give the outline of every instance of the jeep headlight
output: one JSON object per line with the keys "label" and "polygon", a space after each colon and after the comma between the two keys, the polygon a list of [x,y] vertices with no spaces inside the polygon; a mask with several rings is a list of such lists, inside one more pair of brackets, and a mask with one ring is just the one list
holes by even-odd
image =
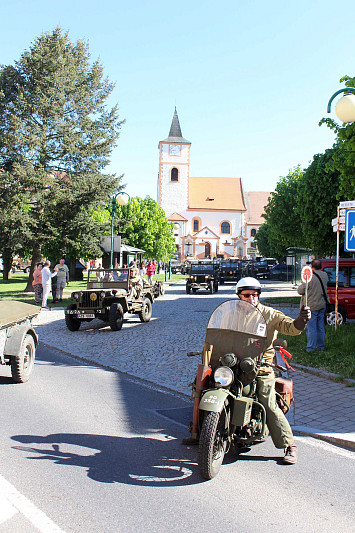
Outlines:
{"label": "jeep headlight", "polygon": [[215,383],[217,387],[226,387],[230,385],[233,381],[234,379],[234,375],[232,370],[228,367],[227,367],[221,366],[223,367],[220,367],[215,370],[214,377]]}
{"label": "jeep headlight", "polygon": [[73,293],[73,298],[77,300],[79,300],[79,293]]}
{"label": "jeep headlight", "polygon": [[106,294],[104,291],[101,291],[100,294],[100,296],[102,299],[105,298]]}

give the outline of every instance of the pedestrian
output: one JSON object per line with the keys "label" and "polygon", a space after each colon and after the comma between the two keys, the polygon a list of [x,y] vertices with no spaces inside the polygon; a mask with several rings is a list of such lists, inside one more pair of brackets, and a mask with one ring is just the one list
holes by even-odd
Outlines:
{"label": "pedestrian", "polygon": [[57,287],[56,300],[60,302],[62,302],[63,295],[63,291],[66,285],[66,283],[69,283],[69,270],[65,262],[64,258],[60,258],[59,262],[60,263],[55,266],[55,270],[57,270]]}
{"label": "pedestrian", "polygon": [[153,283],[153,276],[155,272],[155,265],[153,261],[149,260],[146,269],[146,271],[148,279],[148,283],[152,285]]}
{"label": "pedestrian", "polygon": [[[262,359],[267,363],[272,363],[275,356],[275,351],[272,344],[277,337],[278,331],[282,334],[293,336],[299,335],[304,329],[310,318],[311,313],[308,307],[302,307],[299,315],[295,320],[274,309],[264,305],[259,302],[259,296],[261,292],[261,286],[259,281],[254,278],[247,277],[241,279],[236,286],[236,292],[239,298],[252,304],[260,311],[266,321],[267,329],[267,346]],[[294,442],[293,434],[290,426],[284,414],[278,406],[276,401],[275,384],[275,375],[273,369],[267,365],[261,365],[257,375],[257,393],[259,401],[264,407],[266,412],[266,422],[273,442],[276,448],[284,450],[283,462],[286,464],[296,464],[298,455],[297,448]]]}
{"label": "pedestrian", "polygon": [[48,308],[47,304],[47,300],[50,292],[51,290],[51,286],[52,278],[57,275],[57,271],[51,273],[50,268],[50,261],[46,261],[44,264],[44,268],[42,270],[42,283],[43,293],[42,304],[42,308]]}
{"label": "pedestrian", "polygon": [[[328,302],[327,291],[328,276],[327,273],[321,270],[321,261],[318,259],[313,259],[311,263],[313,274],[312,278],[308,284],[307,297],[307,304],[311,310],[312,316],[307,325],[306,331],[307,339],[307,344],[306,348],[307,352],[317,350],[324,351],[325,347],[325,340],[324,317],[326,306]],[[298,293],[302,296],[301,301],[301,307],[305,303],[306,283],[301,283],[298,287]]]}
{"label": "pedestrian", "polygon": [[43,293],[42,282],[42,270],[43,266],[41,262],[36,264],[36,268],[33,273],[33,280],[32,285],[34,290],[35,298],[35,303],[40,305],[42,297]]}

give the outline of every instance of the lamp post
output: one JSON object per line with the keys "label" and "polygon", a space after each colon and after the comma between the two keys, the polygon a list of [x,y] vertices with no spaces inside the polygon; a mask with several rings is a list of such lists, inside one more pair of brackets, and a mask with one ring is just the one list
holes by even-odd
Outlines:
{"label": "lamp post", "polygon": [[[111,240],[110,263],[110,268],[113,269],[113,258],[114,238],[114,221],[116,209],[116,203],[123,206],[123,205],[127,205],[128,201],[130,200],[130,196],[125,192],[118,191],[118,192],[112,195],[112,203],[111,226]],[[124,197],[127,196],[127,198]]]}
{"label": "lamp post", "polygon": [[[336,104],[336,113],[339,119],[344,123],[351,123],[355,122],[355,93],[355,88],[349,87],[348,88],[340,89],[332,95],[328,103],[327,112],[331,113],[331,104],[336,96],[341,93],[346,93]],[[339,266],[339,251],[340,231],[338,223],[337,232],[337,239],[336,262],[336,279],[335,302],[335,329],[337,329],[338,317],[338,288]],[[338,205],[337,215],[339,221],[339,207]]]}

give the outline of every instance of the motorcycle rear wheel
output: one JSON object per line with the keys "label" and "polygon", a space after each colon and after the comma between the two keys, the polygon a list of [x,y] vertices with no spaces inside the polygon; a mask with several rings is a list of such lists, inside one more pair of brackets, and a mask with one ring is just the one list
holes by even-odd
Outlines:
{"label": "motorcycle rear wheel", "polygon": [[201,475],[207,480],[214,478],[218,473],[222,464],[226,450],[227,445],[226,432],[226,413],[224,409],[221,413],[213,412],[208,412],[205,416],[202,427],[199,442],[199,451],[198,462]]}

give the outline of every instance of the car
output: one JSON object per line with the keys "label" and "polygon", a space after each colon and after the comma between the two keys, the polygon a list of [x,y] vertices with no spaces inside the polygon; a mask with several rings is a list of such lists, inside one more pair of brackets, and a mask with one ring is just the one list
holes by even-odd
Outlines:
{"label": "car", "polygon": [[213,294],[213,292],[218,292],[218,282],[219,274],[218,263],[213,261],[197,261],[189,263],[187,272],[188,276],[186,283],[186,294],[195,293],[200,289],[207,291]]}
{"label": "car", "polygon": [[142,322],[148,322],[152,314],[152,305],[155,299],[154,293],[157,289],[139,277],[142,283],[138,286],[135,281],[135,268],[123,268],[121,269],[91,269],[88,273],[87,289],[74,291],[71,296],[73,302],[65,309],[65,320],[67,328],[71,331],[79,330],[81,323],[90,321],[96,318],[108,323],[113,331],[119,331],[123,326],[124,313],[137,314]]}
{"label": "car", "polygon": [[2,300],[0,303],[0,365],[11,365],[11,373],[13,381],[17,383],[22,383],[27,382],[33,369],[38,341],[37,335],[32,325],[32,321],[39,313],[40,309],[33,305],[12,300]]}
{"label": "car", "polygon": [[291,281],[293,276],[293,266],[282,263],[281,263],[274,266],[270,269],[269,275],[269,279],[273,280],[286,281]]}
{"label": "car", "polygon": [[[340,258],[339,261],[338,288],[338,324],[340,324],[348,319],[355,319],[355,259],[351,258],[347,259]],[[329,324],[333,324],[335,317],[335,302],[336,280],[336,259],[321,259],[321,269],[327,273],[328,279],[327,292],[330,304],[333,306],[327,315],[326,319]]]}

